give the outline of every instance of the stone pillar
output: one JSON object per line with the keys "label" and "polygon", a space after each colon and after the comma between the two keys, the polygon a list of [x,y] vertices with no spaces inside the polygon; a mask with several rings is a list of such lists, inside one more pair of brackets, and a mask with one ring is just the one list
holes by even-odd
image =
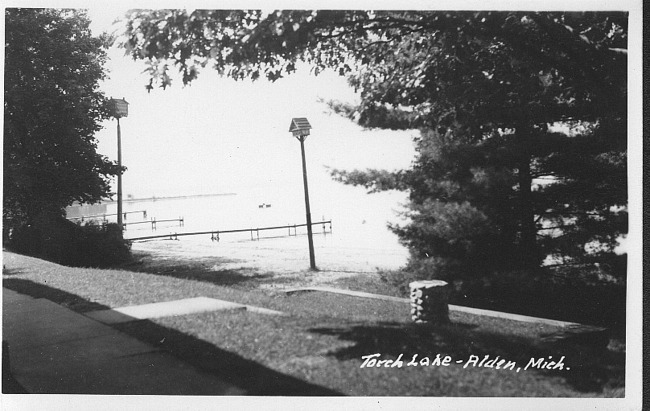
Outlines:
{"label": "stone pillar", "polygon": [[426,323],[443,324],[449,322],[448,307],[449,289],[447,282],[438,280],[430,280],[426,281],[416,281],[409,284],[411,291],[411,310],[412,320],[418,323]]}

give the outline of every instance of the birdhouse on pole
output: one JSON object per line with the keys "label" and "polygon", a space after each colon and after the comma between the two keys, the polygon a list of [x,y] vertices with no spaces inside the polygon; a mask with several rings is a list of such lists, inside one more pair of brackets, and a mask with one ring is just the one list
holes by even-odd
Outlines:
{"label": "birdhouse on pole", "polygon": [[114,99],[114,98],[110,100],[110,105],[111,115],[116,118],[128,117],[128,102],[124,99]]}
{"label": "birdhouse on pole", "polygon": [[310,129],[312,128],[310,124],[306,118],[293,118],[290,127],[289,132],[293,132],[293,136],[299,139],[304,138],[310,134]]}
{"label": "birdhouse on pole", "polygon": [[304,142],[306,138],[310,133],[311,126],[306,118],[293,118],[291,122],[289,130],[300,143],[301,149],[302,163],[303,179],[305,198],[306,224],[308,236],[308,240],[310,259],[310,267],[312,270],[316,270],[313,241],[312,236],[312,231],[311,214],[309,200],[307,176],[307,171],[305,155]]}

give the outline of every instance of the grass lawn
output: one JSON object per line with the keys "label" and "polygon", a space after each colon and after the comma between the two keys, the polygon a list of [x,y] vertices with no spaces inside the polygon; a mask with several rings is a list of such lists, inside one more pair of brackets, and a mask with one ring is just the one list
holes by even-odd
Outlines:
{"label": "grass lawn", "polygon": [[[225,366],[210,347],[232,353],[277,371],[346,395],[363,396],[548,396],[567,397],[624,397],[624,374],[625,354],[623,350],[598,351],[586,347],[548,344],[542,342],[540,337],[558,331],[557,327],[451,312],[451,324],[440,326],[414,324],[410,321],[408,304],[317,292],[286,294],[273,289],[273,274],[242,270],[219,271],[214,261],[154,261],[140,254],[141,263],[113,270],[70,268],[36,259],[4,252],[4,286],[36,297],[48,298],[79,312],[204,296],[282,311],[288,316],[264,315],[246,311],[222,311],[134,322],[117,326],[123,331],[165,349],[208,372]],[[551,357],[557,362],[563,355],[564,370],[524,369],[530,360]],[[382,360],[403,360],[394,367],[363,367],[363,356],[379,353]],[[513,363],[512,369],[497,369],[477,365],[486,355]],[[448,365],[418,363],[425,357],[431,360],[450,356]],[[407,365],[416,354],[418,365]]]}

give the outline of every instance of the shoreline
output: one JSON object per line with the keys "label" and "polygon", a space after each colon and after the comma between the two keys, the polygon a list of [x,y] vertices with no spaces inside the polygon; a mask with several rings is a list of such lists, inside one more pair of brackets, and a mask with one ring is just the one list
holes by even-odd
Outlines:
{"label": "shoreline", "polygon": [[[316,262],[318,270],[312,271],[309,267],[309,256],[305,239],[292,237],[283,239],[266,239],[258,241],[239,241],[215,243],[208,241],[192,241],[185,239],[181,241],[165,240],[132,243],[132,252],[136,260],[145,260],[145,265],[162,270],[177,267],[186,267],[192,271],[199,270],[207,274],[227,271],[236,272],[255,281],[260,288],[267,288],[326,285],[333,285],[339,280],[357,277],[361,280],[378,277],[379,271],[401,268],[403,258],[391,258],[389,250],[352,249],[348,247],[330,247],[323,238],[315,239]],[[405,262],[406,253],[393,257],[403,257]]]}

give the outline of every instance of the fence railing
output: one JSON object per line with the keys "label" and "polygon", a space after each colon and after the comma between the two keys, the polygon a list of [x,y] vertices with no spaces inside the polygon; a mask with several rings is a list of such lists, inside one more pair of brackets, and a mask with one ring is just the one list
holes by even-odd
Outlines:
{"label": "fence railing", "polygon": [[[297,235],[297,227],[306,227],[308,224],[294,224],[292,225],[277,226],[267,227],[251,228],[228,230],[215,230],[194,232],[178,233],[172,233],[165,235],[157,235],[129,238],[126,240],[133,241],[159,239],[166,238],[164,239],[176,240],[180,237],[185,236],[206,235],[210,235],[212,241],[220,241],[220,237],[222,234],[235,233],[250,232],[251,236],[251,240],[260,239],[259,235],[260,231],[288,229],[288,235],[291,236],[291,229],[293,229],[294,233],[293,235]],[[326,221],[312,222],[311,226],[322,225],[323,229],[323,233],[332,232],[332,223],[331,219]]]}

